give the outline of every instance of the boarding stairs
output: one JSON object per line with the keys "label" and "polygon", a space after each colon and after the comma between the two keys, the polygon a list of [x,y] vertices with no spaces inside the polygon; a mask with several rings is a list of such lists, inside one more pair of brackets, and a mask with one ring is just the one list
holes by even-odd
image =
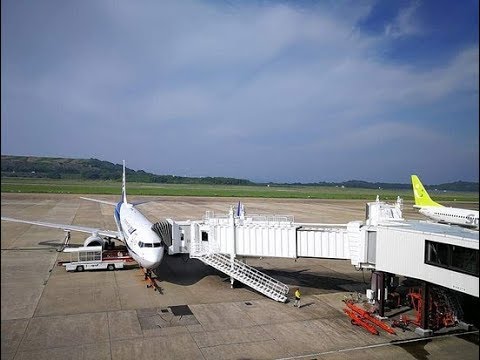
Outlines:
{"label": "boarding stairs", "polygon": [[289,290],[288,286],[271,277],[248,265],[235,259],[231,259],[229,255],[208,251],[194,251],[190,253],[190,257],[196,258],[222,272],[236,280],[241,282],[257,291],[274,300],[280,302],[286,302]]}

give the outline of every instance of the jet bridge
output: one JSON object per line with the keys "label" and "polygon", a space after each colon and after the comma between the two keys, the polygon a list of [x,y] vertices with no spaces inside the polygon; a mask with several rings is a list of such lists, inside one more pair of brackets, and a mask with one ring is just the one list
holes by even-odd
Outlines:
{"label": "jet bridge", "polygon": [[[236,215],[232,207],[227,215],[216,215],[212,212],[207,212],[202,220],[177,222],[171,220],[173,241],[169,249],[169,254],[182,253],[190,253],[193,246],[198,246],[198,244],[209,245],[213,251],[224,254],[228,254],[234,258],[238,256],[245,257],[267,257],[296,258],[303,257],[339,259],[350,259],[351,251],[348,240],[351,235],[351,226],[347,224],[295,223],[293,216],[283,215]],[[354,231],[358,231],[358,227],[353,226]]]}
{"label": "jet bridge", "polygon": [[367,267],[374,264],[376,227],[380,224],[400,223],[404,222],[401,212],[402,202],[399,198],[394,205],[383,203],[377,197],[376,201],[367,204],[366,212],[367,218],[366,222],[360,221],[354,221],[344,224],[300,223],[294,221],[294,217],[289,215],[246,215],[244,207],[240,206],[236,212],[232,206],[226,215],[217,215],[208,210],[202,220],[177,222],[167,219],[171,225],[172,244],[168,247],[169,254],[182,253],[189,253],[192,245],[197,243],[208,244],[218,252],[230,255],[234,258],[238,256],[295,258],[302,257],[340,259],[351,259],[354,266]]}
{"label": "jet bridge", "polygon": [[[379,314],[383,316],[389,281],[392,286],[397,275],[421,281],[426,294],[431,284],[478,298],[479,294],[478,275],[478,232],[453,226],[419,221],[407,221],[402,218],[402,200],[398,198],[396,204],[386,204],[378,199],[366,204],[366,221],[352,221],[346,224],[297,223],[291,215],[246,215],[242,206],[236,212],[232,206],[228,214],[218,216],[208,211],[202,220],[179,222],[169,221],[171,225],[172,243],[168,248],[169,254],[180,253],[190,253],[190,257],[198,259],[230,276],[231,282],[235,279],[277,301],[285,302],[289,291],[288,286],[239,261],[238,257],[260,257],[349,259],[354,268],[372,270],[371,289],[367,289],[367,299],[379,305]],[[424,320],[418,330],[421,334],[429,332],[430,324]],[[421,319],[427,319],[431,315],[424,308]]]}
{"label": "jet bridge", "polygon": [[230,276],[233,285],[233,278],[277,301],[283,302],[287,301],[288,286],[268,276],[238,260],[237,257],[269,257],[294,258],[303,257],[348,258],[349,252],[347,237],[348,233],[346,224],[333,225],[317,224],[305,224],[295,223],[293,216],[283,215],[252,215],[246,216],[243,207],[236,213],[232,207],[227,215],[216,216],[213,212],[207,212],[202,220],[178,222],[168,220],[171,225],[172,242],[168,249],[169,254],[182,253],[190,253],[190,257],[198,259]]}
{"label": "jet bridge", "polygon": [[[438,275],[446,268],[435,268],[432,276],[423,269],[431,269],[435,261],[423,258],[427,247],[440,247],[434,241],[463,246],[478,251],[478,233],[452,226],[433,224],[426,226],[402,219],[402,201],[398,197],[396,203],[390,204],[380,201],[377,196],[377,201],[366,204],[366,221],[354,221],[344,224],[296,223],[291,215],[246,215],[243,207],[236,211],[231,207],[228,214],[219,216],[211,212],[207,212],[202,220],[195,221],[175,222],[169,219],[171,225],[172,243],[168,248],[169,254],[180,253],[190,253],[190,257],[196,257],[226,273],[220,264],[225,264],[225,259],[213,259],[215,254],[229,257],[232,267],[237,268],[235,261],[237,257],[325,258],[332,259],[349,259],[355,268],[390,272],[405,276],[412,276],[421,279],[478,297],[478,273],[465,289],[454,284],[460,275],[447,268],[448,275],[454,279],[445,284],[446,277]],[[198,248],[208,248],[209,256],[199,255]],[[231,277],[250,285],[242,278],[235,277],[233,273]],[[394,253],[388,251],[393,246],[399,246]],[[474,240],[457,241],[458,237]],[[436,240],[438,231],[443,241]],[[397,245],[396,237],[403,239]],[[464,278],[473,276],[462,274]],[[416,260],[407,261],[409,257]],[[406,246],[411,240],[411,246]]]}

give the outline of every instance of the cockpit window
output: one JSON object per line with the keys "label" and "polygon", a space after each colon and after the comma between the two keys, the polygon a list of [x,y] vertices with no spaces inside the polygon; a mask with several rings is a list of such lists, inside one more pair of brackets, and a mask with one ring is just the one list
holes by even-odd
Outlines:
{"label": "cockpit window", "polygon": [[139,242],[138,244],[140,248],[147,247],[151,248],[156,247],[161,247],[161,243],[144,243],[140,241]]}

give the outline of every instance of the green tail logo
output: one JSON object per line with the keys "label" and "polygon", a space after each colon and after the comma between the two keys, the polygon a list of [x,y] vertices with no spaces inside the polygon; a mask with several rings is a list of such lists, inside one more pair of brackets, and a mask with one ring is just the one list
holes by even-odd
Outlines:
{"label": "green tail logo", "polygon": [[441,207],[442,205],[437,203],[431,199],[429,195],[420,180],[417,175],[411,175],[411,178],[414,195],[415,203],[416,206],[434,206]]}

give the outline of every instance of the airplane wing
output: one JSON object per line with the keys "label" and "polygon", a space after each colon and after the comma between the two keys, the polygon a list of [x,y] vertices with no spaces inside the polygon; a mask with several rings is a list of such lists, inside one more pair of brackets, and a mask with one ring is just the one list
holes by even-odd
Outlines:
{"label": "airplane wing", "polygon": [[[79,197],[82,199],[94,202],[110,205],[115,206],[117,205],[117,203],[104,200],[95,199],[91,198],[83,197]],[[144,204],[150,202],[154,202],[157,200],[144,200],[140,201],[132,202],[130,204],[134,206]]]}
{"label": "airplane wing", "polygon": [[0,220],[6,221],[29,224],[47,227],[59,229],[66,231],[76,231],[85,233],[96,234],[103,236],[109,237],[120,241],[124,241],[121,235],[118,231],[105,230],[75,225],[60,224],[44,222],[36,221],[24,220],[7,217],[2,216]]}
{"label": "airplane wing", "polygon": [[117,204],[117,203],[104,200],[95,199],[91,198],[83,197],[79,197],[82,199],[95,202],[101,203],[109,205],[116,206]]}

